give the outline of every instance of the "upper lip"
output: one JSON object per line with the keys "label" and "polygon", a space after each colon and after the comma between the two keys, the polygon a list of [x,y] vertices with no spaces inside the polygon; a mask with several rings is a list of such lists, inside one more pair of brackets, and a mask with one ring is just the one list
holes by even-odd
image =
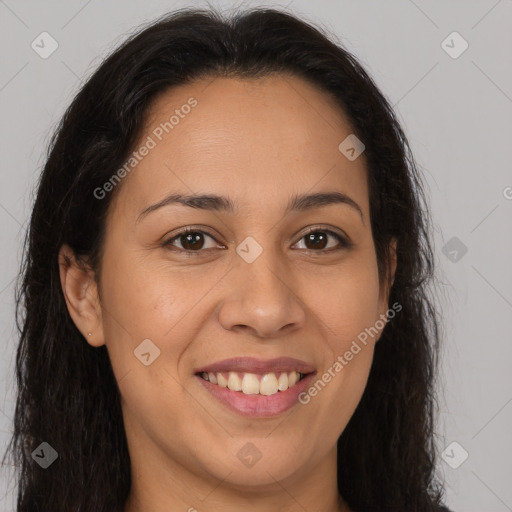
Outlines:
{"label": "upper lip", "polygon": [[215,363],[195,369],[194,373],[210,372],[214,373],[234,371],[244,373],[253,373],[288,372],[295,371],[306,374],[314,372],[315,368],[304,361],[289,357],[281,357],[273,359],[264,360],[251,357],[236,357],[215,362]]}

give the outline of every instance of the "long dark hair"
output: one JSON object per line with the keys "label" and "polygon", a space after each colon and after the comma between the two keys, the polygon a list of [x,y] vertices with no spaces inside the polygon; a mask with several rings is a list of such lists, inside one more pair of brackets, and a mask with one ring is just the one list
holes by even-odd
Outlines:
{"label": "long dark hair", "polygon": [[[250,79],[280,72],[303,78],[333,97],[347,116],[357,137],[364,142],[368,169],[372,229],[380,275],[386,275],[389,242],[394,236],[398,240],[396,273],[389,304],[397,302],[403,309],[388,323],[376,348],[367,386],[357,408],[338,442],[338,490],[354,511],[438,511],[444,490],[435,473],[434,423],[436,408],[434,389],[439,343],[439,319],[429,292],[433,276],[433,255],[430,237],[430,221],[422,181],[405,136],[387,100],[357,60],[319,29],[280,10],[258,8],[236,13],[227,18],[212,9],[181,9],[139,30],[107,58],[83,86],[64,115],[50,143],[26,237],[24,259],[16,292],[17,324],[21,337],[16,360],[17,397],[13,435],[5,455],[12,453],[18,473],[17,512],[103,512],[122,511],[131,486],[130,461],[121,412],[119,392],[105,345],[95,349],[85,341],[68,314],[59,278],[58,253],[64,243],[99,272],[106,214],[113,195],[97,201],[93,191],[104,184],[123,164],[140,136],[149,104],[163,91],[199,78],[231,76]],[[58,460],[46,470],[36,464],[31,454],[43,442],[48,442],[58,454]]]}

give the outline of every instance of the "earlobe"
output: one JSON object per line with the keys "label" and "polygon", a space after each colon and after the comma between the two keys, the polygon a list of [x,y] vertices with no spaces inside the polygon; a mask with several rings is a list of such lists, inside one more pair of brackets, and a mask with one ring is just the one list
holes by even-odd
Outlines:
{"label": "earlobe", "polygon": [[90,345],[98,347],[104,344],[101,309],[97,284],[94,278],[94,272],[85,263],[78,261],[73,251],[68,245],[64,244],[59,251],[58,259],[61,285],[69,314],[78,329]]}

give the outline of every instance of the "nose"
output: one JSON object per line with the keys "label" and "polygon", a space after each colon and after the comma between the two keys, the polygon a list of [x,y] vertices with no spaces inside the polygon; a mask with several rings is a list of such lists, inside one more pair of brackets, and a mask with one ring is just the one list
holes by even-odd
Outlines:
{"label": "nose", "polygon": [[285,333],[289,333],[304,326],[306,315],[305,308],[295,289],[292,274],[283,264],[279,265],[275,254],[269,250],[264,250],[258,258],[251,263],[240,260],[230,274],[230,279],[226,284],[228,290],[219,310],[219,322],[226,330],[237,331],[250,331],[253,335],[263,338],[277,337]]}

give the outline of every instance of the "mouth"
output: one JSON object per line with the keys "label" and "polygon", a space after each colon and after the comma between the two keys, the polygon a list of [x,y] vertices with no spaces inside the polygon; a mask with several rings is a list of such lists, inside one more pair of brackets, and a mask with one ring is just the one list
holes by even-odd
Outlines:
{"label": "mouth", "polygon": [[195,370],[195,375],[206,390],[221,402],[242,415],[254,417],[265,417],[278,415],[297,403],[299,395],[309,384],[316,371],[314,367],[304,362],[291,358],[281,358],[264,361],[253,358],[236,358],[218,362],[207,367],[203,367]]}
{"label": "mouth", "polygon": [[270,396],[279,392],[283,392],[292,387],[304,378],[309,374],[295,371],[287,372],[271,372],[263,374],[230,371],[228,372],[202,372],[196,375],[213,384],[230,390],[236,392],[241,392],[247,395],[253,395],[257,394],[266,396]]}

